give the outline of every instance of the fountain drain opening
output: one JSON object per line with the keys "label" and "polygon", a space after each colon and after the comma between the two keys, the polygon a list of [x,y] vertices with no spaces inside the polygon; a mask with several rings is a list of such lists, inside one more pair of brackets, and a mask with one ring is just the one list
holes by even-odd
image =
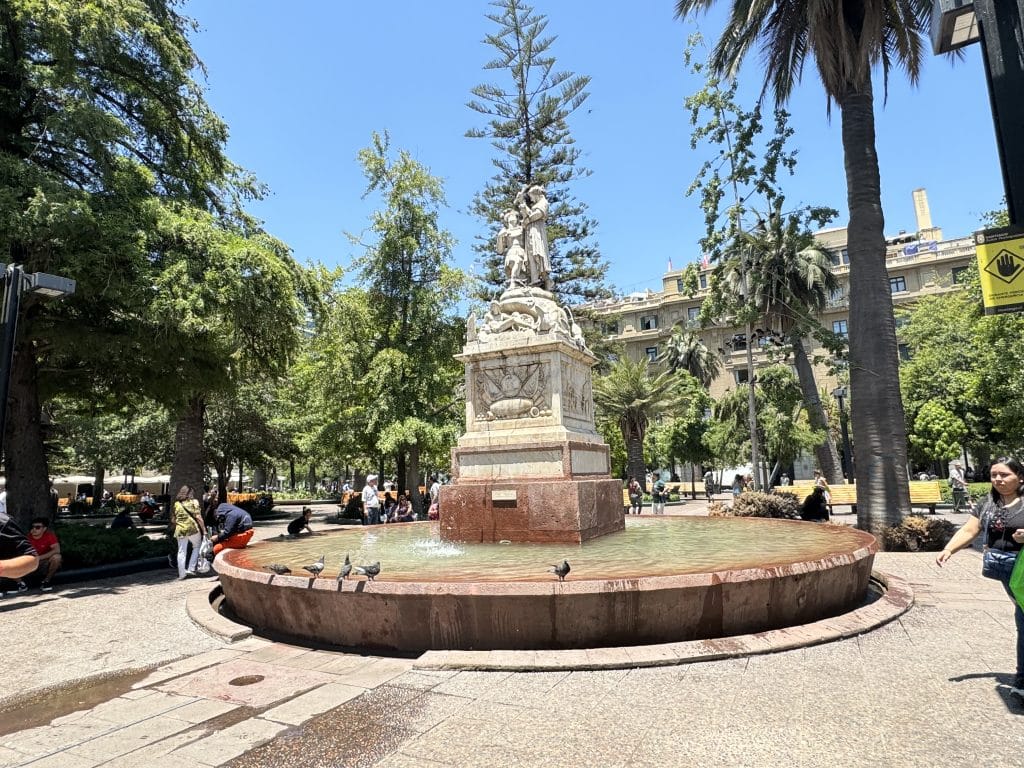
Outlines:
{"label": "fountain drain opening", "polygon": [[229,681],[228,685],[237,686],[246,686],[258,683],[266,678],[262,675],[247,675],[243,676],[237,677]]}

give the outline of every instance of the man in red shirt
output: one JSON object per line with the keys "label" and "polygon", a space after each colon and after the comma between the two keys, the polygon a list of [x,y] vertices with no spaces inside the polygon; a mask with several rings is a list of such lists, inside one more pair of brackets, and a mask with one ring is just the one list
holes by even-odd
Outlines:
{"label": "man in red shirt", "polygon": [[59,542],[56,536],[49,528],[49,520],[44,517],[36,517],[32,522],[29,533],[28,540],[37,553],[39,563],[36,573],[41,573],[43,577],[40,586],[41,591],[47,592],[53,589],[51,582],[52,578],[61,566],[62,560]]}

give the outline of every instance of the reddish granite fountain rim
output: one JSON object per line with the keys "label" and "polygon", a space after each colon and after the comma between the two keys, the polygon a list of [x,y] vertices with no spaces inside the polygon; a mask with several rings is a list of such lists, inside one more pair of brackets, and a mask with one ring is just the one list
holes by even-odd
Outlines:
{"label": "reddish granite fountain rim", "polygon": [[385,579],[371,582],[361,577],[351,578],[340,584],[333,578],[318,578],[296,575],[279,575],[238,565],[231,561],[245,557],[245,550],[224,550],[215,559],[215,570],[223,577],[281,587],[355,593],[370,591],[377,594],[412,595],[480,595],[499,594],[505,596],[566,595],[628,590],[650,591],[772,579],[827,570],[873,557],[878,550],[878,543],[874,536],[864,531],[849,531],[861,539],[863,545],[851,551],[770,566],[736,569],[724,569],[697,573],[598,579],[569,579],[560,583],[553,575],[549,581],[438,581],[422,582],[410,581],[390,582]]}

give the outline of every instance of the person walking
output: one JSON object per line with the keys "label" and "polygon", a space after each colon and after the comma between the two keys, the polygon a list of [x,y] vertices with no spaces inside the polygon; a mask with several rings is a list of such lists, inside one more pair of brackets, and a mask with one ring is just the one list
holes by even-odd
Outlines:
{"label": "person walking", "polygon": [[954,535],[936,558],[936,564],[941,567],[957,552],[970,546],[979,534],[983,533],[985,550],[999,553],[1002,566],[997,576],[1014,605],[1014,618],[1016,630],[1016,670],[1011,692],[1024,698],[1024,612],[1009,587],[1010,574],[1024,542],[1024,466],[1016,458],[1000,457],[990,467],[991,493],[976,505],[967,521]]}
{"label": "person walking", "polygon": [[[199,505],[190,486],[184,484],[177,494],[174,505],[174,518],[175,522],[174,533],[178,546],[176,562],[179,580],[184,580],[188,574],[196,574],[197,570],[200,543],[205,534],[205,527]],[[191,546],[191,557],[187,550]]]}
{"label": "person walking", "polygon": [[712,470],[708,469],[703,476],[704,490],[707,502],[709,502],[713,499],[714,485],[714,474]]}
{"label": "person walking", "polygon": [[968,491],[962,463],[957,459],[950,470],[949,479],[952,493],[953,505],[953,512],[958,513],[962,511],[967,504],[968,498]]}

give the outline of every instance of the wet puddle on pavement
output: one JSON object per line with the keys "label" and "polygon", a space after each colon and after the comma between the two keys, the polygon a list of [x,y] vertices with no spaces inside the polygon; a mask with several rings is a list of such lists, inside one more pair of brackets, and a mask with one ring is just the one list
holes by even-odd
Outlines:
{"label": "wet puddle on pavement", "polygon": [[111,699],[116,698],[131,690],[134,685],[152,672],[148,669],[143,671],[109,677],[55,690],[49,690],[0,708],[0,736],[35,727],[46,725],[55,719],[75,712],[91,708]]}

